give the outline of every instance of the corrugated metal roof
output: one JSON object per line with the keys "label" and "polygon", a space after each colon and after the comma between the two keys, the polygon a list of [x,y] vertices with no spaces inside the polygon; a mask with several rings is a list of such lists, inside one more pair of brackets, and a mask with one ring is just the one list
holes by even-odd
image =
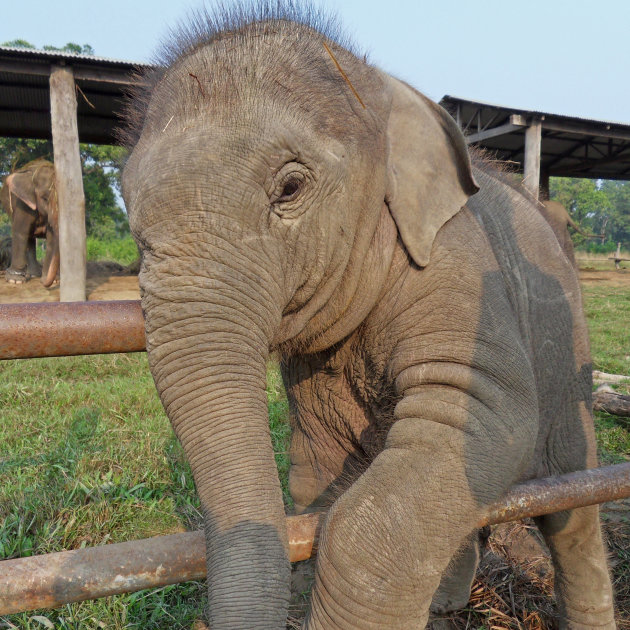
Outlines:
{"label": "corrugated metal roof", "polygon": [[110,64],[124,66],[148,66],[143,62],[134,62],[127,60],[121,60],[91,55],[74,53],[65,51],[58,51],[35,49],[20,47],[14,47],[0,46],[0,55],[4,53],[14,53],[18,56],[26,58],[30,57],[36,59],[52,59],[63,60],[67,62],[80,61],[85,61],[89,63]]}
{"label": "corrugated metal roof", "polygon": [[630,122],[626,123],[619,121],[609,121],[586,118],[564,114],[560,114],[548,112],[544,112],[539,110],[530,110],[508,106],[477,100],[474,101],[453,95],[445,95],[440,102],[457,102],[467,103],[493,109],[509,111],[526,115],[539,116],[548,116],[596,124],[629,126]]}
{"label": "corrugated metal roof", "polygon": [[72,68],[78,88],[77,109],[79,136],[81,141],[108,144],[116,143],[115,130],[120,124],[120,115],[125,97],[125,91],[132,83],[132,74],[148,66],[127,61],[56,51],[47,51],[10,47],[0,47],[0,136],[36,138],[51,138],[49,78],[52,66],[63,65]]}

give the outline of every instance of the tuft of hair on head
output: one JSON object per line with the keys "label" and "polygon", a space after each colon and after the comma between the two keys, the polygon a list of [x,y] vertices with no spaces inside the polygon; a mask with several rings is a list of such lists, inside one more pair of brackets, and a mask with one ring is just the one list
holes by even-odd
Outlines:
{"label": "tuft of hair on head", "polygon": [[137,71],[132,78],[132,87],[126,91],[127,101],[121,114],[121,124],[116,134],[119,141],[128,148],[133,148],[140,137],[152,92],[168,68],[199,49],[226,35],[238,34],[251,25],[258,23],[271,23],[277,33],[293,33],[296,23],[321,34],[324,38],[337,44],[367,62],[367,56],[357,49],[345,32],[335,14],[323,10],[309,0],[233,0],[217,0],[210,7],[206,5],[189,13],[188,17],[172,27],[152,58],[150,69]]}

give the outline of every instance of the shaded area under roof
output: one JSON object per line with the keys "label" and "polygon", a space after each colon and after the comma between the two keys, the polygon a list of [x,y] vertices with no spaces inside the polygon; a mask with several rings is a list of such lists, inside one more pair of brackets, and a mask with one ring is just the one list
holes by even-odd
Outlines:
{"label": "shaded area under roof", "polygon": [[[146,65],[130,62],[62,52],[0,47],[0,136],[51,139],[49,78],[52,66],[63,65],[72,67],[77,87],[77,110],[79,138],[81,142],[112,144],[116,142],[115,131],[119,124],[126,91],[131,84],[134,71],[147,69]],[[513,163],[518,170],[523,170],[525,128],[535,119],[542,122],[542,145],[541,170],[543,175],[614,179],[630,179],[630,125],[598,121],[492,105],[445,95],[441,103],[454,117],[471,142],[489,150],[499,159]]]}
{"label": "shaded area under roof", "polygon": [[599,121],[499,106],[467,100],[447,95],[439,102],[455,119],[470,143],[488,150],[497,158],[512,164],[518,171],[523,172],[525,141],[525,131],[532,121],[540,121],[542,126],[541,155],[541,172],[544,176],[630,180],[630,125],[618,123]]}
{"label": "shaded area under roof", "polygon": [[77,86],[77,111],[79,138],[81,142],[104,144],[116,144],[115,130],[120,124],[119,115],[122,109],[125,91],[131,84],[131,77],[134,71],[146,67],[135,63],[55,51],[45,51],[17,48],[0,47],[0,136],[47,139],[51,138],[50,96],[49,79],[52,65],[64,65],[72,68]]}

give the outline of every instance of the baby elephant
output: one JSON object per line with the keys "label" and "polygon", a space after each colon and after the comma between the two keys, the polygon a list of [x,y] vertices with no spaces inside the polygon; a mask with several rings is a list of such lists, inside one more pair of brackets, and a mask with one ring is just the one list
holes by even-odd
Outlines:
{"label": "baby elephant", "polygon": [[[445,612],[466,604],[478,557],[474,529],[487,507],[518,481],[598,466],[591,409],[591,370],[587,332],[576,273],[537,207],[490,170],[472,167],[463,136],[449,115],[410,86],[381,71],[342,47],[331,30],[291,8],[264,2],[272,9],[200,18],[166,47],[164,66],[143,81],[129,116],[132,152],[125,167],[123,186],[132,229],[144,256],[140,277],[150,365],[162,402],[190,462],[205,515],[210,629],[277,629],[285,628],[290,576],[282,495],[269,434],[265,391],[266,363],[270,350],[280,352],[292,424],[290,489],[298,512],[329,507],[322,530],[310,611],[306,629],[424,629],[431,609]],[[540,517],[537,522],[553,555],[560,626],[571,629],[614,628],[611,588],[596,506]]]}

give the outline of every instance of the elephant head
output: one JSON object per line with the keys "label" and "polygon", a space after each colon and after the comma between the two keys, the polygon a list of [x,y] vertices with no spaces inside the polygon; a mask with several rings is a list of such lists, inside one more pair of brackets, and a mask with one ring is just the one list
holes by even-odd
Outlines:
{"label": "elephant head", "polygon": [[123,192],[133,233],[144,254],[140,280],[150,366],[161,400],[190,461],[206,519],[210,627],[215,630],[226,628],[284,628],[289,592],[289,567],[282,496],[270,441],[265,392],[265,364],[270,347],[286,353],[315,352],[337,343],[358,327],[379,298],[397,243],[401,243],[414,265],[427,265],[436,233],[476,190],[464,139],[449,115],[409,86],[375,69],[311,27],[284,19],[256,20],[233,24],[230,29],[182,35],[183,49],[169,53],[169,66],[159,73],[145,98],[140,96],[131,121],[140,130],[123,173]]}
{"label": "elephant head", "polygon": [[59,270],[58,231],[58,208],[54,165],[46,160],[39,159],[29,163],[6,177],[0,196],[0,201],[12,220],[12,259],[9,271],[15,275],[24,274],[27,266],[32,266],[34,255],[34,237],[47,237],[47,250],[42,273],[42,283],[47,287],[53,283]]}

